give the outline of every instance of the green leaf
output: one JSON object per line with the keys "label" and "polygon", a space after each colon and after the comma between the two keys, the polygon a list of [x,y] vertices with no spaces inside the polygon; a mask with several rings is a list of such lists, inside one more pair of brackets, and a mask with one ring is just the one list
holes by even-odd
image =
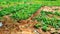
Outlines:
{"label": "green leaf", "polygon": [[42,29],[42,30],[46,32],[48,27],[47,26],[43,26]]}
{"label": "green leaf", "polygon": [[35,26],[35,28],[40,28],[41,26],[40,22],[39,24],[38,22]]}

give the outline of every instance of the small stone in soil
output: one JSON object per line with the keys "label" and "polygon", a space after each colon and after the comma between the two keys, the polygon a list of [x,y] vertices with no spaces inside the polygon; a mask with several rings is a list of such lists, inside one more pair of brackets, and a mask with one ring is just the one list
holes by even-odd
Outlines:
{"label": "small stone in soil", "polygon": [[3,25],[1,21],[0,23],[0,27],[4,26]]}

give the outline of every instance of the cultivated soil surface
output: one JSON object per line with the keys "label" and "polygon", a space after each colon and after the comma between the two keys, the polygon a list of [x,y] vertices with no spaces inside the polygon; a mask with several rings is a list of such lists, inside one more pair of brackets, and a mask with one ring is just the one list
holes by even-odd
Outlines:
{"label": "cultivated soil surface", "polygon": [[4,24],[2,25],[4,26],[0,27],[0,34],[60,34],[60,30],[57,30],[56,32],[55,28],[51,28],[51,30],[49,31],[44,32],[41,28],[37,29],[33,26],[37,23],[38,23],[37,20],[33,20],[35,21],[31,20],[41,12],[41,10],[53,12],[56,10],[54,9],[58,9],[60,12],[60,7],[54,6],[50,7],[48,6],[44,6],[42,7],[35,12],[37,13],[35,13],[30,17],[28,18],[30,19],[18,21],[15,21],[8,16],[3,16],[4,18],[5,19],[0,21]]}

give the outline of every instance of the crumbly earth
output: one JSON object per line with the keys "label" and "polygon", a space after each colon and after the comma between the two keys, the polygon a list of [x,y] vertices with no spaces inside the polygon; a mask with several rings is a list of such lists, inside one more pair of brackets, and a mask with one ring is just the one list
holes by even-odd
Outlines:
{"label": "crumbly earth", "polygon": [[[46,6],[42,7],[34,14],[28,19],[27,20],[15,21],[8,16],[4,16],[3,18],[5,19],[0,21],[4,24],[2,25],[4,26],[0,27],[0,34],[53,34],[53,32],[56,32],[56,30],[53,28],[50,29],[52,30],[44,32],[41,28],[38,29],[34,28],[34,26],[37,22],[38,24],[37,20],[33,20],[35,21],[31,20],[34,19],[32,18],[39,14],[41,10],[48,11],[53,11],[57,8],[60,9],[59,7],[54,7],[56,6],[53,7],[48,7]],[[57,31],[59,33],[54,33],[56,34],[60,34],[60,30]]]}

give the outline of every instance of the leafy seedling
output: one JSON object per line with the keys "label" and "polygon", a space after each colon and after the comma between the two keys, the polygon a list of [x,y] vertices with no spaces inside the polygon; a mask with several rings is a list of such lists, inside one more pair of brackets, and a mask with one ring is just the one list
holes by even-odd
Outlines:
{"label": "leafy seedling", "polygon": [[41,25],[42,24],[38,23],[33,27],[38,28],[42,27],[41,26]]}
{"label": "leafy seedling", "polygon": [[48,27],[47,26],[43,26],[42,29],[42,30],[46,32]]}

